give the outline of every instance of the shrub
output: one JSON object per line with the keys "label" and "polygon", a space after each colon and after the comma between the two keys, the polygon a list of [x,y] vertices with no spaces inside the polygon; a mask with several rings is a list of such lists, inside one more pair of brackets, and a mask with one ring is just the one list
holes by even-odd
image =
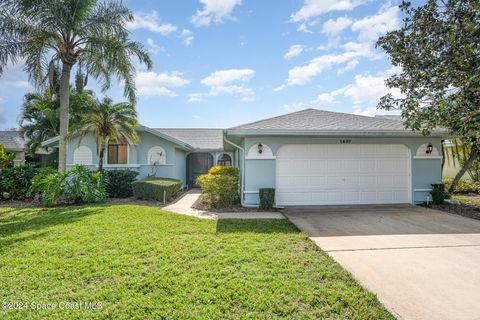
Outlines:
{"label": "shrub", "polygon": [[65,186],[67,175],[67,173],[61,173],[54,169],[50,168],[43,168],[34,178],[31,187],[29,191],[29,195],[38,195],[40,201],[46,205],[52,205],[57,203],[60,198],[64,195],[65,191]]}
{"label": "shrub", "polygon": [[[456,194],[457,193],[480,193],[480,183],[472,180],[464,179],[460,179],[455,189]],[[444,178],[442,182],[445,184],[445,189],[448,191],[453,181],[453,178]]]}
{"label": "shrub", "polygon": [[139,199],[160,201],[164,202],[169,200],[177,194],[181,189],[182,185],[181,181],[176,179],[160,178],[147,178],[139,180],[132,182],[133,196]]}
{"label": "shrub", "polygon": [[65,173],[61,173],[51,168],[42,169],[39,174],[34,177],[32,185],[29,191],[31,195],[35,194],[39,196],[40,201],[46,205],[53,205],[58,203],[62,200],[68,203],[85,203],[100,202],[104,200],[106,196],[105,189],[101,178],[101,174],[97,172],[92,172],[83,166],[78,165]]}
{"label": "shrub", "polygon": [[212,166],[208,172],[209,174],[218,175],[222,175],[239,176],[239,168],[234,166]]}
{"label": "shrub", "polygon": [[117,170],[106,170],[102,173],[104,181],[106,191],[109,197],[120,198],[125,198],[133,196],[132,184],[139,173],[133,170],[123,169]]}
{"label": "shrub", "polygon": [[0,168],[4,168],[8,167],[12,165],[15,158],[15,154],[13,153],[9,153],[5,151],[5,147],[2,145],[0,145]]}
{"label": "shrub", "polygon": [[32,183],[33,177],[38,173],[38,169],[32,165],[27,164],[14,167],[9,167],[0,169],[0,198],[11,199],[24,199],[28,197],[28,191]]}
{"label": "shrub", "polygon": [[215,208],[226,208],[238,203],[239,199],[238,189],[239,191],[239,171],[237,167],[229,166],[214,166],[209,171],[209,173],[197,177],[196,183],[201,187],[203,195],[202,200],[207,206]]}
{"label": "shrub", "polygon": [[441,184],[432,184],[432,192],[431,190],[432,200],[433,204],[438,205],[442,204],[444,201],[446,197],[445,186],[442,182]]}
{"label": "shrub", "polygon": [[273,208],[275,196],[275,189],[273,188],[262,188],[260,189],[259,189],[260,209],[269,209]]}
{"label": "shrub", "polygon": [[65,194],[69,202],[80,203],[92,203],[104,201],[107,195],[100,172],[92,172],[85,167],[80,165],[77,165],[68,171],[65,186]]}

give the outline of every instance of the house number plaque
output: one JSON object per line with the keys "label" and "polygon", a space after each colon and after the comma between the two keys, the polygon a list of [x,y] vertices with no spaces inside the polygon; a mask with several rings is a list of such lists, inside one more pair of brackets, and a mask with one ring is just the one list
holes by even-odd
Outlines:
{"label": "house number plaque", "polygon": [[349,144],[353,141],[350,139],[340,139],[340,143],[343,144]]}

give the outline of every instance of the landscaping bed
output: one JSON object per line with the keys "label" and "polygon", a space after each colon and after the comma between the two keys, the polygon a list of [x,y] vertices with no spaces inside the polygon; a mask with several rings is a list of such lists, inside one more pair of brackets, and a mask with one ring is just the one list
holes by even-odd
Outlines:
{"label": "landscaping bed", "polygon": [[[157,208],[133,205],[100,205],[90,205],[46,208],[0,208],[0,272],[2,284],[0,298],[4,302],[24,301],[30,306],[26,309],[1,309],[0,314],[1,319],[104,319],[275,319],[279,318],[312,319],[326,318],[345,319],[393,319],[392,315],[380,304],[374,294],[366,291],[345,271],[287,220],[206,220],[168,213]],[[62,303],[82,303],[89,302],[98,308],[64,309],[58,307]],[[55,307],[36,310],[31,308],[31,302],[42,305],[49,303]]]}
{"label": "landscaping bed", "polygon": [[274,208],[270,209],[266,209],[252,208],[243,207],[239,204],[235,204],[224,208],[213,208],[202,201],[202,196],[200,196],[197,200],[192,206],[193,210],[194,209],[216,213],[239,212],[260,212],[258,211],[266,212],[280,212],[280,209]]}
{"label": "landscaping bed", "polygon": [[459,195],[452,195],[452,199],[449,200],[440,205],[431,205],[431,208],[471,218],[480,220],[480,197],[478,194],[464,195],[465,194]]}

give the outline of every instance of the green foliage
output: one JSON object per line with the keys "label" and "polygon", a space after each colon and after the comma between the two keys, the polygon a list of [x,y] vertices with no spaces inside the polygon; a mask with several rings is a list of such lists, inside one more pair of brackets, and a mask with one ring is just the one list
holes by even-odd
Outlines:
{"label": "green foliage", "polygon": [[137,176],[138,172],[132,170],[126,169],[120,169],[116,170],[104,170],[102,174],[104,181],[106,190],[109,196],[115,198],[125,198],[133,196],[132,184]]}
{"label": "green foliage", "polygon": [[[472,180],[464,179],[460,179],[457,184],[455,189],[454,192],[459,193],[480,193],[480,182],[477,182]],[[449,189],[453,181],[453,179],[449,178],[444,178],[442,182],[447,190]]]}
{"label": "green foliage", "polygon": [[61,202],[72,203],[85,203],[100,202],[106,199],[106,193],[100,173],[90,171],[83,166],[78,165],[64,173],[59,172],[51,168],[47,168],[43,169],[33,178],[33,182],[29,192],[30,195],[38,194],[40,201],[46,205],[54,205]]}
{"label": "green foliage", "polygon": [[218,175],[222,175],[239,176],[239,168],[235,166],[212,166],[208,172],[209,174]]}
{"label": "green foliage", "polygon": [[41,202],[47,206],[56,204],[59,200],[65,193],[65,189],[66,181],[68,173],[62,173],[52,168],[43,168],[33,179],[31,187],[29,191],[29,195],[38,195]]}
{"label": "green foliage", "polygon": [[445,191],[445,186],[442,182],[441,184],[432,184],[432,192],[431,190],[432,200],[433,204],[438,205],[442,204],[446,198],[447,193]]}
{"label": "green foliage", "polygon": [[32,183],[32,180],[37,173],[38,173],[38,169],[32,165],[28,164],[18,166],[5,168],[0,169],[0,198],[13,199],[23,199],[28,198],[28,191]]}
{"label": "green foliage", "polygon": [[12,165],[15,158],[15,154],[6,152],[5,147],[2,145],[0,145],[0,169],[3,168],[5,168]]}
{"label": "green foliage", "polygon": [[408,127],[414,130],[421,130],[425,134],[438,127],[448,128],[455,135],[465,137],[471,141],[478,138],[480,123],[478,108],[480,99],[480,79],[479,75],[480,65],[479,52],[480,34],[479,30],[480,12],[478,1],[461,0],[455,1],[443,1],[429,0],[421,6],[413,8],[410,2],[404,1],[400,7],[404,16],[404,24],[400,29],[389,32],[378,40],[377,45],[385,50],[390,57],[394,66],[401,67],[401,72],[390,77],[386,83],[388,87],[398,89],[404,94],[400,97],[386,96],[382,98],[379,107],[387,110],[400,109]]}
{"label": "green foliage", "polygon": [[108,142],[126,140],[132,143],[139,143],[139,137],[135,130],[137,125],[137,114],[134,105],[127,103],[120,103],[114,104],[110,98],[105,98],[101,101],[96,101],[89,113],[85,115],[79,126],[80,142],[87,134],[92,134],[96,138],[97,148],[99,152],[99,172],[103,171],[103,161],[105,153],[105,147]]}
{"label": "green foliage", "polygon": [[132,182],[133,196],[139,199],[161,201],[163,202],[168,201],[181,191],[182,183],[181,181],[176,179],[162,178],[147,178],[139,180]]}
{"label": "green foliage", "polygon": [[260,208],[263,209],[269,209],[273,208],[275,197],[275,189],[273,188],[260,188],[259,191]]}
{"label": "green foliage", "polygon": [[237,167],[229,166],[221,167],[223,166],[215,166],[210,169],[208,174],[201,175],[197,177],[196,183],[201,187],[203,195],[202,196],[202,201],[207,205],[214,208],[226,208],[236,204],[239,202],[239,171]]}
{"label": "green foliage", "polygon": [[103,180],[100,172],[90,172],[85,166],[77,165],[67,172],[67,178],[65,188],[65,195],[70,202],[79,203],[92,203],[104,201],[107,195],[103,182]]}

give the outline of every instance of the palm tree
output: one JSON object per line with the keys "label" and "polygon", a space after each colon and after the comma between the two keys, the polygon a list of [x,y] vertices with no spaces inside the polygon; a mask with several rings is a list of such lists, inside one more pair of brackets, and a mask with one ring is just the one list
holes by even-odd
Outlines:
{"label": "palm tree", "polygon": [[74,65],[79,64],[91,76],[99,81],[104,91],[110,87],[112,75],[124,83],[124,95],[129,98],[130,104],[135,105],[136,97],[134,80],[135,70],[132,59],[136,58],[150,69],[153,64],[144,47],[136,41],[130,41],[126,23],[133,20],[133,13],[119,1],[75,0],[1,0],[0,5],[0,76],[9,62],[15,63],[21,59],[25,59],[24,69],[29,75],[35,86],[39,88],[45,86],[46,80],[53,72],[58,61],[62,64],[59,95],[60,104],[59,155],[59,171],[64,172],[66,168],[66,147],[69,119],[69,89],[71,72]]}
{"label": "palm tree", "polygon": [[135,144],[139,142],[139,138],[135,130],[137,123],[137,114],[133,105],[127,102],[114,104],[110,98],[105,98],[101,101],[97,101],[93,108],[84,118],[82,127],[79,131],[80,137],[79,144],[87,134],[92,134],[96,139],[97,151],[99,158],[98,170],[103,172],[103,161],[105,153],[105,149],[108,142],[115,142],[125,140]]}
{"label": "palm tree", "polygon": [[[60,123],[60,105],[58,97],[53,88],[49,87],[42,93],[25,93],[22,113],[20,117],[19,125],[28,140],[27,145],[29,154],[33,155],[41,146],[42,142],[59,135]],[[69,124],[70,128],[77,128],[83,116],[88,113],[94,103],[93,92],[85,90],[81,92],[71,89],[69,103]]]}

